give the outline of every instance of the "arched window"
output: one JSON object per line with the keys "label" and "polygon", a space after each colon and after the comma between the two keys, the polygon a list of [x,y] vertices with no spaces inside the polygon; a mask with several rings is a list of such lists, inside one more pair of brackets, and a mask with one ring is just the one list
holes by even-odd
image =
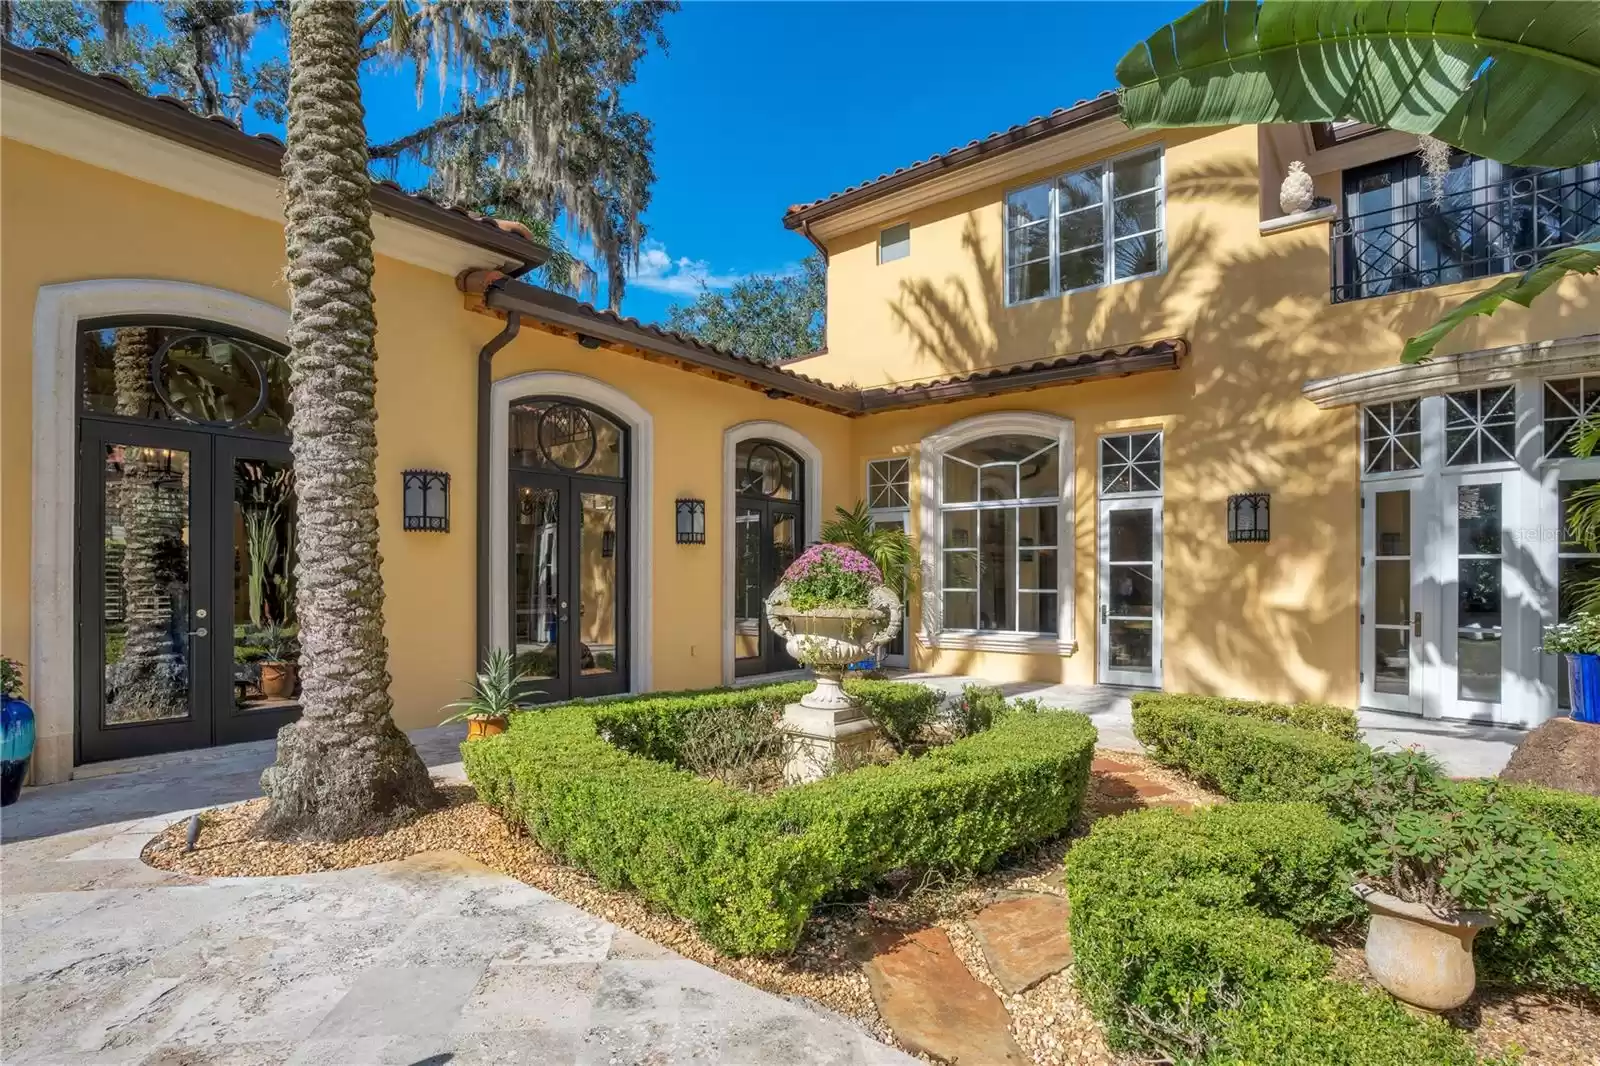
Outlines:
{"label": "arched window", "polygon": [[618,478],[625,477],[625,430],[607,415],[593,408],[564,399],[532,398],[516,401],[511,405],[508,437],[510,465],[560,474]]}
{"label": "arched window", "polygon": [[1060,646],[1071,632],[1071,544],[1068,534],[1071,505],[1071,422],[1048,415],[1009,413],[968,419],[924,440],[922,462],[926,493],[923,506],[924,642],[937,647],[974,647],[995,650],[1042,651]]}
{"label": "arched window", "polygon": [[765,440],[749,440],[738,443],[736,450],[736,495],[783,500],[798,500],[801,489],[801,465],[799,460],[779,445]]}
{"label": "arched window", "polygon": [[287,435],[290,415],[288,362],[283,350],[262,340],[214,326],[141,318],[122,321],[95,320],[80,329],[82,409],[86,413]]}

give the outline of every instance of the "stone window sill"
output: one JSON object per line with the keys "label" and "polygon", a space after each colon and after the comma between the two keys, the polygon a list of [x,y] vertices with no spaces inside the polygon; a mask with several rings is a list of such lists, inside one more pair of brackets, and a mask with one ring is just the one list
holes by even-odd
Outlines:
{"label": "stone window sill", "polygon": [[1070,656],[1076,653],[1078,645],[1075,640],[1036,634],[992,632],[984,633],[962,632],[918,633],[918,640],[924,647],[940,650],[967,650],[1025,654],[1044,654],[1060,656]]}
{"label": "stone window sill", "polygon": [[1261,234],[1265,235],[1283,232],[1333,220],[1338,216],[1338,208],[1336,204],[1328,204],[1305,211],[1261,221],[1259,225]]}

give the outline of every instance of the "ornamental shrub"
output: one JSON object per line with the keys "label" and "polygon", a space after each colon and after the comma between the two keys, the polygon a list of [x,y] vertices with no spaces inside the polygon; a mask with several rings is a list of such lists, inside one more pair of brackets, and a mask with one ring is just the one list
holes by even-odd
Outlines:
{"label": "ornamental shrub", "polygon": [[1537,785],[1501,782],[1491,779],[1460,783],[1468,791],[1482,791],[1492,786],[1496,789],[1499,799],[1564,843],[1600,847],[1600,798]]}
{"label": "ornamental shrub", "polygon": [[952,701],[947,723],[955,736],[969,736],[991,727],[995,718],[1006,711],[1006,701],[1002,691],[998,687],[973,684],[964,685],[959,695]]}
{"label": "ornamental shrub", "polygon": [[1569,845],[1562,849],[1557,875],[1558,889],[1554,898],[1522,922],[1485,931],[1478,937],[1476,955],[1485,982],[1559,992],[1584,992],[1600,996],[1600,846]]}
{"label": "ornamental shrub", "polygon": [[1133,716],[1134,732],[1155,761],[1179,770],[1234,800],[1284,802],[1310,798],[1311,790],[1325,777],[1365,761],[1369,750],[1363,743],[1343,738],[1344,725],[1326,710],[1307,713],[1325,724],[1326,729],[1310,730],[1248,714],[1216,709],[1207,701],[1192,699],[1149,699],[1143,694],[1134,698]]}
{"label": "ornamental shrub", "polygon": [[1160,809],[1101,821],[1066,856],[1076,980],[1114,1047],[1187,1062],[1295,1066],[1327,1062],[1363,1066],[1410,1066],[1423,1063],[1466,1064],[1476,1061],[1463,1038],[1436,1020],[1417,1020],[1383,993],[1329,980],[1331,952],[1299,933],[1300,928],[1333,930],[1359,917],[1360,904],[1348,893],[1350,852],[1344,830],[1313,804],[1238,803],[1186,814]]}
{"label": "ornamental shrub", "polygon": [[864,608],[869,606],[869,596],[873,588],[883,584],[881,572],[873,562],[856,549],[844,545],[822,543],[809,546],[784,572],[781,582],[787,589],[789,605],[800,612],[822,608]]}
{"label": "ornamental shrub", "polygon": [[[613,887],[627,887],[691,922],[717,947],[734,955],[778,953],[791,950],[813,905],[830,892],[870,884],[901,868],[989,869],[1008,851],[1059,834],[1075,822],[1086,787],[1096,732],[1085,716],[1068,712],[1004,716],[992,730],[924,754],[756,797],[673,766],[685,735],[684,718],[707,706],[756,706],[791,702],[811,686],[801,684],[565,704],[539,715],[517,715],[506,733],[463,745],[463,761],[480,799],[524,826],[541,845]],[[878,681],[857,689],[865,700],[888,700],[882,693],[921,687]]]}
{"label": "ornamental shrub", "polygon": [[1229,697],[1157,692],[1136,693],[1132,698],[1133,709],[1161,707],[1187,708],[1244,717],[1298,727],[1352,741],[1358,739],[1359,731],[1354,710],[1340,706],[1316,703],[1284,703],[1248,700]]}

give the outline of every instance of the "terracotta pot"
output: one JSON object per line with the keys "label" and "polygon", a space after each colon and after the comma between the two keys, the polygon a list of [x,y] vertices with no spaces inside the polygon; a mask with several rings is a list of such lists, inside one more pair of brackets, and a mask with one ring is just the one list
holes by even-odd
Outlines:
{"label": "terracotta pot", "polygon": [[475,717],[467,719],[468,730],[466,739],[470,741],[476,739],[498,735],[504,733],[509,725],[506,717]]}
{"label": "terracotta pot", "polygon": [[1444,919],[1422,904],[1408,902],[1364,884],[1356,884],[1351,890],[1368,905],[1371,914],[1365,948],[1368,969],[1381,985],[1400,1000],[1428,1010],[1443,1011],[1459,1006],[1469,1000],[1476,985],[1472,942],[1480,931],[1497,923],[1487,912],[1463,911]]}
{"label": "terracotta pot", "polygon": [[293,696],[297,675],[297,663],[285,661],[262,661],[260,665],[260,676],[259,687],[263,696],[269,698],[289,698]]}

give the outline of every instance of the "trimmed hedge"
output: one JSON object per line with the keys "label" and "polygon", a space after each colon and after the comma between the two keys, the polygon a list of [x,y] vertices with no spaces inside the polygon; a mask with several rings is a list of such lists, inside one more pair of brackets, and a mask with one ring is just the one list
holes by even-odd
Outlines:
{"label": "trimmed hedge", "polygon": [[1530,784],[1508,783],[1484,779],[1467,786],[1480,789],[1496,783],[1499,797],[1523,816],[1565,843],[1600,847],[1600,798]]}
{"label": "trimmed hedge", "polygon": [[1331,704],[1266,702],[1227,697],[1158,692],[1136,693],[1132,698],[1133,709],[1159,707],[1185,708],[1249,718],[1298,727],[1352,741],[1358,739],[1359,731],[1355,714],[1351,709]]}
{"label": "trimmed hedge", "polygon": [[1246,803],[1212,808],[1187,816],[1163,809],[1102,820],[1066,857],[1076,978],[1114,1047],[1157,1052],[1179,1061],[1266,1064],[1346,1063],[1352,1066],[1408,1066],[1429,1063],[1465,1066],[1477,1061],[1463,1038],[1440,1022],[1415,1018],[1385,995],[1330,980],[1331,952],[1300,934],[1299,928],[1332,929],[1356,919],[1361,908],[1349,891],[1351,855],[1339,824],[1313,804]]}
{"label": "trimmed hedge", "polygon": [[1600,996],[1600,847],[1569,845],[1564,849],[1559,880],[1563,897],[1518,925],[1494,929],[1479,935],[1476,952],[1481,972],[1487,982],[1561,992],[1583,991]]}
{"label": "trimmed hedge", "polygon": [[1257,708],[1260,713],[1215,709],[1210,698],[1174,697],[1151,693],[1133,697],[1133,731],[1155,761],[1183,771],[1203,784],[1239,801],[1290,802],[1309,798],[1309,789],[1327,776],[1366,758],[1369,748],[1357,741],[1345,738],[1345,724],[1329,712],[1340,710],[1354,728],[1353,714],[1346,709],[1311,706],[1304,718],[1320,721],[1325,728],[1314,730],[1287,724],[1262,716],[1276,714],[1286,706],[1232,701],[1233,705]]}
{"label": "trimmed hedge", "polygon": [[[601,731],[640,751],[667,756],[682,735],[678,719],[711,701],[790,700],[810,686],[783,686],[569,705],[513,717],[507,733],[463,745],[466,771],[481,800],[524,824],[538,843],[613,887],[632,887],[651,901],[693,922],[711,943],[734,955],[790,951],[813,904],[829,893],[872,883],[896,869],[923,866],[968,870],[990,869],[1007,851],[1061,833],[1076,819],[1086,787],[1097,732],[1084,715],[1006,713],[990,730],[914,759],[904,758],[763,796],[742,793],[607,741]],[[866,698],[912,697],[879,689]]]}

